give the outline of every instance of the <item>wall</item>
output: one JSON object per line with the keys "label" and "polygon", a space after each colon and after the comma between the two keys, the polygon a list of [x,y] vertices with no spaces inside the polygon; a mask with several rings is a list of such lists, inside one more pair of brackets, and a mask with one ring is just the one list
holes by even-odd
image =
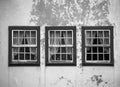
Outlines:
{"label": "wall", "polygon": [[[1,0],[0,3],[0,56],[0,87],[62,87],[115,87],[119,87],[120,83],[119,84],[120,78],[119,79],[120,74],[120,70],[119,72],[120,64],[120,58],[119,60],[120,54],[119,55],[120,49],[120,45],[119,47],[120,41],[120,15],[120,1],[118,0],[65,0]],[[12,26],[13,25],[23,25],[29,25],[29,26],[33,25],[37,25],[41,26],[40,39],[41,47],[41,58],[40,56],[41,62],[40,67],[8,67],[8,26]],[[115,62],[113,67],[99,66],[82,66],[81,55],[81,26],[85,26],[83,25],[88,26],[86,25],[97,26],[97,25],[101,26],[105,25],[106,26],[110,25],[114,26],[114,58]],[[53,67],[45,66],[45,26],[49,25],[59,26],[63,25],[67,26],[72,25],[77,27],[77,66],[69,67],[70,66],[64,67]]]}

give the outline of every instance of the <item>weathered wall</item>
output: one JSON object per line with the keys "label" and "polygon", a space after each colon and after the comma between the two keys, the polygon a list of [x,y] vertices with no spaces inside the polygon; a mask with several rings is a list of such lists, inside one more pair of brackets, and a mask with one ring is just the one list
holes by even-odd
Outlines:
{"label": "weathered wall", "polygon": [[[118,0],[1,0],[0,3],[0,87],[119,87],[120,83],[120,70],[119,72],[120,66],[120,45],[119,47],[120,41],[120,8],[120,1]],[[41,36],[40,40],[41,46],[41,58],[40,56],[41,62],[40,67],[8,67],[8,26],[12,26],[13,25],[40,25],[41,27]],[[84,26],[82,25],[88,26],[86,25],[97,26],[110,25],[114,26],[114,55],[115,65],[111,67],[101,66],[82,66],[81,63],[82,63],[81,59],[81,26]],[[73,25],[77,27],[77,66],[69,67],[70,66],[64,67],[60,67],[55,66],[53,67],[45,66],[45,26],[47,26],[48,25],[53,25],[57,26],[62,25],[68,26],[69,25]]]}

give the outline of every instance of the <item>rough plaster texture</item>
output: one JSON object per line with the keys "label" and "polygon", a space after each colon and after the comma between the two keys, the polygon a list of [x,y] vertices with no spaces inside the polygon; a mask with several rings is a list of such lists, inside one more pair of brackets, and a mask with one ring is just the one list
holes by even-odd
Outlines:
{"label": "rough plaster texture", "polygon": [[[119,72],[120,66],[120,33],[120,1],[118,0],[0,0],[0,87],[119,87],[120,85],[120,70]],[[30,25],[28,26],[35,25],[40,25],[41,27],[40,38],[41,48],[40,55],[41,53],[40,62],[41,67],[8,67],[8,26],[12,26],[13,25]],[[102,66],[82,66],[81,55],[81,26],[88,26],[86,25],[97,26],[103,26],[103,25],[107,26],[111,25],[114,26],[114,57],[115,63],[114,61],[114,66],[110,67]],[[77,27],[77,35],[76,39],[77,43],[77,66],[69,67],[70,66],[64,67],[60,67],[55,66],[53,67],[45,66],[45,26],[49,26],[51,25],[56,26],[60,26],[62,25],[67,26],[72,25]]]}

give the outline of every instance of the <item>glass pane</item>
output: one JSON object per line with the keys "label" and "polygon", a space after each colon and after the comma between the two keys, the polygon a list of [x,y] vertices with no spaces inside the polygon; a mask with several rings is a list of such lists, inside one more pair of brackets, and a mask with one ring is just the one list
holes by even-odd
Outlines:
{"label": "glass pane", "polygon": [[[50,45],[54,45],[55,44],[55,40],[52,38],[50,38]],[[58,41],[57,40],[57,42],[58,42]]]}
{"label": "glass pane", "polygon": [[[60,31],[56,31],[56,37],[60,37]],[[51,31],[52,32],[51,37],[53,37],[54,33]]]}
{"label": "glass pane", "polygon": [[37,48],[32,47],[31,50],[31,60],[36,60],[37,58]]}
{"label": "glass pane", "polygon": [[19,38],[19,45],[23,45],[25,43],[24,38]]}
{"label": "glass pane", "polygon": [[55,35],[54,31],[50,31],[50,37],[55,37]]}
{"label": "glass pane", "polygon": [[97,53],[97,47],[93,47],[93,53]]}
{"label": "glass pane", "polygon": [[66,47],[67,52],[65,53],[72,53],[72,47]]}
{"label": "glass pane", "polygon": [[61,43],[61,39],[60,38],[56,38],[56,45],[60,45]]}
{"label": "glass pane", "polygon": [[98,31],[98,37],[103,37],[103,31]]}
{"label": "glass pane", "polygon": [[97,37],[97,31],[92,31],[92,37]]}
{"label": "glass pane", "polygon": [[31,38],[31,44],[36,44],[36,38]]}
{"label": "glass pane", "polygon": [[18,53],[13,53],[13,57],[11,57],[15,60],[18,60]]}
{"label": "glass pane", "polygon": [[15,48],[12,48],[12,51],[17,53],[18,52],[18,48],[17,47],[13,47]]}
{"label": "glass pane", "polygon": [[31,37],[36,37],[36,31],[31,31]]}
{"label": "glass pane", "polygon": [[86,37],[91,37],[91,31],[86,31]]}
{"label": "glass pane", "polygon": [[98,47],[98,49],[99,53],[103,53],[103,47]]}
{"label": "glass pane", "polygon": [[62,54],[62,60],[66,60],[66,54]]}
{"label": "glass pane", "polygon": [[66,53],[66,47],[61,47],[62,53]]}
{"label": "glass pane", "polygon": [[104,53],[109,53],[109,47],[104,47]]}
{"label": "glass pane", "polygon": [[19,53],[20,52],[24,52],[24,47],[20,47]]}
{"label": "glass pane", "polygon": [[24,44],[30,44],[30,38],[25,38],[25,40]]}
{"label": "glass pane", "polygon": [[104,54],[104,60],[109,60],[109,54]]}
{"label": "glass pane", "polygon": [[91,39],[87,39],[87,43],[86,41],[87,45],[91,45]]}
{"label": "glass pane", "polygon": [[13,45],[18,45],[18,38],[13,38]]}
{"label": "glass pane", "polygon": [[72,37],[72,31],[67,31],[67,37]]}
{"label": "glass pane", "polygon": [[72,45],[72,38],[67,38],[67,43],[68,45]]}
{"label": "glass pane", "polygon": [[30,37],[30,31],[25,31],[25,37]]}
{"label": "glass pane", "polygon": [[91,39],[94,41],[91,43],[96,45],[97,44],[97,40],[99,39],[96,38]]}
{"label": "glass pane", "polygon": [[53,60],[55,60],[55,55],[54,54],[50,54],[50,58],[51,62]]}
{"label": "glass pane", "polygon": [[[66,38],[62,38],[61,40],[61,44],[64,45],[66,44]],[[68,41],[68,43],[69,43],[69,42]]]}
{"label": "glass pane", "polygon": [[60,60],[60,54],[56,54],[56,60]]}
{"label": "glass pane", "polygon": [[60,53],[60,47],[56,47],[55,49],[55,53]]}
{"label": "glass pane", "polygon": [[93,54],[93,60],[97,60],[97,54]]}
{"label": "glass pane", "polygon": [[66,31],[62,31],[61,33],[61,37],[66,37]]}
{"label": "glass pane", "polygon": [[93,60],[91,58],[91,54],[87,54],[87,58],[85,59],[89,60]]}
{"label": "glass pane", "polygon": [[87,53],[91,53],[92,52],[91,47],[87,47],[86,50],[87,48]]}
{"label": "glass pane", "polygon": [[25,54],[25,58],[26,60],[30,60],[30,54]]}
{"label": "glass pane", "polygon": [[109,44],[109,39],[104,39],[104,44]]}
{"label": "glass pane", "polygon": [[103,39],[102,38],[98,38],[98,44],[103,44]]}
{"label": "glass pane", "polygon": [[18,31],[13,31],[13,37],[18,37]]}
{"label": "glass pane", "polygon": [[103,54],[99,54],[99,60],[103,60]]}
{"label": "glass pane", "polygon": [[30,47],[25,47],[25,52],[30,52]]}
{"label": "glass pane", "polygon": [[72,54],[67,54],[67,60],[72,60]]}
{"label": "glass pane", "polygon": [[19,55],[20,60],[24,60],[24,55],[25,54],[21,53]]}
{"label": "glass pane", "polygon": [[109,31],[104,31],[104,37],[109,37]]}
{"label": "glass pane", "polygon": [[54,54],[55,49],[52,47],[50,49],[50,54]]}
{"label": "glass pane", "polygon": [[20,31],[19,33],[19,37],[23,38],[24,36],[24,31]]}

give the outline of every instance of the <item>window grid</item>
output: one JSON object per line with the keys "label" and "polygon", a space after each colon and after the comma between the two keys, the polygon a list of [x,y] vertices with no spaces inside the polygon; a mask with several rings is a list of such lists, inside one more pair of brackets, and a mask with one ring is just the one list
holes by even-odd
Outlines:
{"label": "window grid", "polygon": [[[37,52],[37,31],[35,30],[12,30],[12,61],[15,62],[30,62],[28,61],[36,62],[37,60],[37,58],[33,59],[32,59],[31,55],[35,55],[36,58]],[[17,38],[16,42],[17,40],[17,44],[13,43],[15,38],[16,40]],[[30,41],[29,43],[25,43],[25,41],[26,39]],[[35,39],[36,40],[35,43],[32,43],[32,39]],[[18,54],[17,57],[19,58],[15,59],[15,55],[13,54]],[[18,52],[14,52],[13,49],[15,49],[16,47],[17,51]],[[24,55],[22,57],[24,58],[20,59],[20,55]],[[26,49],[29,48],[29,52],[26,52]],[[35,49],[35,53],[31,51],[33,50],[31,49]],[[29,35],[30,36],[26,36],[27,32],[30,32],[28,33]],[[32,36],[32,32],[34,34],[33,32],[35,32],[35,37],[33,34]],[[22,51],[24,52],[20,52],[20,49],[24,50]],[[16,37],[15,34],[14,36],[15,32],[17,32],[17,33]],[[28,60],[27,57],[26,59],[27,55],[29,55],[29,56]],[[23,43],[20,43],[20,41],[21,39]],[[21,35],[22,33],[22,37]]]}
{"label": "window grid", "polygon": [[[51,52],[50,48],[56,49],[57,48],[61,49],[60,50],[60,52],[59,53],[55,52],[55,50],[53,54],[55,55],[54,59],[55,57],[55,59],[51,61],[50,59],[50,55],[51,57],[52,53],[49,53],[49,61],[50,63],[54,63],[59,62],[57,63],[66,62],[64,63],[69,62],[67,63],[72,62],[73,62],[73,31],[71,30],[49,30],[48,34],[49,38],[48,36],[49,44],[49,52]],[[69,47],[72,48],[72,52],[71,53],[67,53],[66,51],[66,53],[62,53],[62,48],[65,48],[67,52],[67,48]],[[60,40],[64,39],[66,42],[64,46],[62,43],[60,43],[58,45],[57,40],[57,39],[61,39]],[[51,38],[54,39],[55,39],[54,44],[51,45],[51,41],[50,43]],[[67,32],[70,32],[68,31],[72,32],[72,33],[71,37],[68,37]],[[58,54],[60,55],[60,59],[58,61],[56,58],[57,53]],[[67,55],[72,55],[72,59],[70,60],[69,61]],[[71,39],[72,41],[70,42],[72,42],[69,46],[68,44],[68,40],[66,39]],[[64,33],[65,31],[65,37],[63,37],[61,36],[63,31]],[[65,60],[61,59],[64,58],[61,56],[65,55],[66,57],[66,59]],[[53,32],[54,33],[53,36],[50,36],[50,32]],[[57,32],[61,32],[60,33],[57,37]]]}
{"label": "window grid", "polygon": [[[110,31],[108,30],[85,30],[85,37],[86,38],[85,41],[85,55],[86,53],[85,57],[85,61],[91,63],[89,62],[95,63],[108,62],[112,61],[110,60]],[[92,41],[89,42],[91,43],[87,44],[87,40],[89,39],[93,39],[92,40],[96,38],[97,40],[97,41],[96,45],[92,44]],[[105,46],[106,47],[108,47],[109,49],[109,53],[104,53]],[[101,37],[103,41],[102,44],[103,45],[98,45],[98,40],[101,39]],[[91,48],[90,48],[92,53],[87,53],[87,47],[88,47],[91,46]],[[98,48],[101,48],[99,47],[103,47],[103,53],[99,53],[99,49]],[[97,47],[97,48],[97,52],[95,53],[93,53],[93,49],[91,49],[95,47]],[[103,32],[102,38],[101,36],[100,38],[98,35],[99,33],[98,32],[102,32]],[[97,33],[97,37],[93,37],[91,36],[95,34],[92,32],[97,32]],[[87,55],[91,54],[89,55],[91,55],[91,60],[89,60],[87,59]],[[105,55],[109,55],[109,59],[107,60],[105,60]],[[105,41],[105,39],[108,39],[109,41],[106,46]],[[92,55],[98,55],[96,57],[98,58],[94,60],[93,61],[94,56]],[[90,36],[88,36],[90,37],[86,36],[88,34],[86,33],[87,31],[90,32]],[[105,32],[109,32],[108,35],[108,37],[105,36]],[[100,55],[103,55],[103,60],[100,60]]]}

